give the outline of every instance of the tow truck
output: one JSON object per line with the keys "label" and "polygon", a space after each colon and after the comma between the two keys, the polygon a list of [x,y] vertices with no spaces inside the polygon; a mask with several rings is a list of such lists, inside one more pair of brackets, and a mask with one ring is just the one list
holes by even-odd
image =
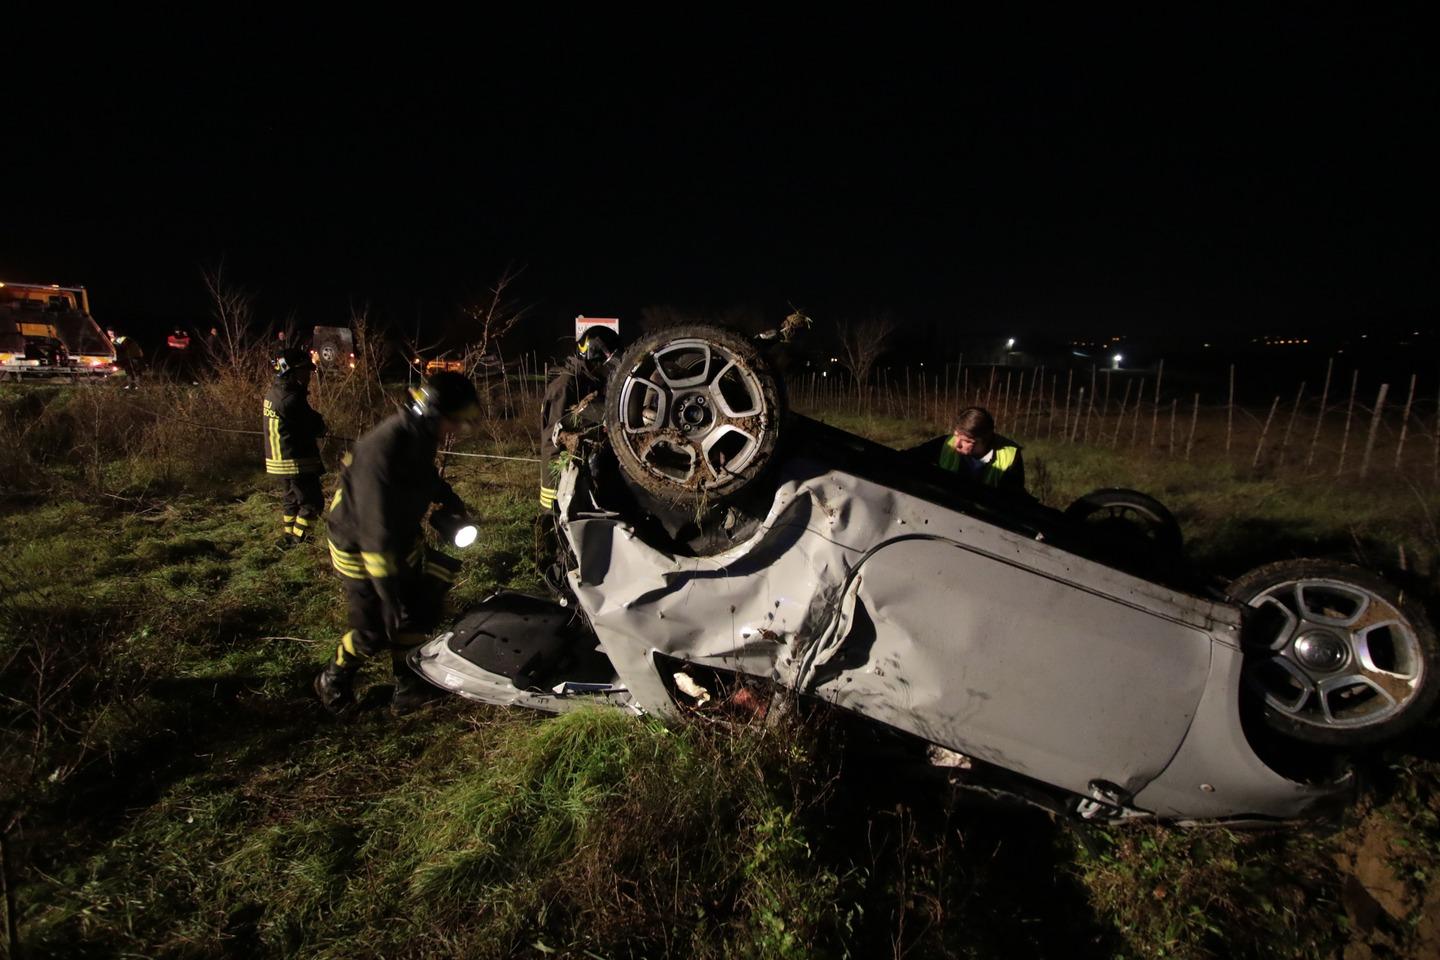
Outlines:
{"label": "tow truck", "polygon": [[88,294],[84,287],[0,282],[0,377],[11,380],[52,378],[89,379],[108,377],[117,371],[115,346],[90,313]]}

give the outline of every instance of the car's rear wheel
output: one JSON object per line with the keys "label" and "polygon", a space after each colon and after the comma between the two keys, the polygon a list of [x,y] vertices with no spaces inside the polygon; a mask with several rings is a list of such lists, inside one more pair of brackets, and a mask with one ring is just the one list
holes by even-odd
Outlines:
{"label": "car's rear wheel", "polygon": [[780,440],[785,410],[782,384],[762,355],[745,338],[721,328],[702,325],[682,325],[645,335],[624,353],[607,389],[606,428],[621,469],[631,481],[672,503],[694,505],[718,501],[741,492],[768,468]]}
{"label": "car's rear wheel", "polygon": [[1355,746],[1390,739],[1423,719],[1440,693],[1440,644],[1424,610],[1398,587],[1354,565],[1322,560],[1293,560],[1261,566],[1231,584],[1231,598],[1248,606],[1244,634],[1248,657],[1245,673],[1248,690],[1263,698],[1263,715],[1268,726],[1298,740],[1336,746]]}
{"label": "car's rear wheel", "polygon": [[1119,488],[1107,488],[1093,491],[1078,498],[1064,511],[1067,517],[1085,525],[1087,529],[1105,539],[1108,544],[1118,546],[1131,542],[1147,544],[1172,557],[1179,557],[1183,551],[1183,538],[1180,526],[1168,509],[1156,499],[1138,491]]}

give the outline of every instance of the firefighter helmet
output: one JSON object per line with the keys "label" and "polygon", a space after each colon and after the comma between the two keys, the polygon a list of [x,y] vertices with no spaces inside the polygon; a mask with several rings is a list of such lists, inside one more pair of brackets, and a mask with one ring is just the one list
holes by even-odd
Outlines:
{"label": "firefighter helmet", "polygon": [[619,339],[616,331],[606,326],[596,325],[586,328],[577,339],[577,348],[579,355],[587,361],[601,363],[606,362],[619,348]]}
{"label": "firefighter helmet", "polygon": [[411,389],[412,402],[409,409],[419,417],[443,417],[454,420],[471,420],[478,419],[480,411],[478,394],[471,380],[459,373],[443,371],[430,376],[418,387]]}
{"label": "firefighter helmet", "polygon": [[278,376],[283,376],[292,372],[314,370],[314,364],[308,351],[293,347],[288,347],[282,351],[273,364]]}

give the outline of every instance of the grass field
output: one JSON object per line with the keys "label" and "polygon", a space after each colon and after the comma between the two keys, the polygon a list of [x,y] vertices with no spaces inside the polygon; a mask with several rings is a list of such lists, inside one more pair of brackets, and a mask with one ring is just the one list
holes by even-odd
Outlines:
{"label": "grass field", "polygon": [[[82,391],[0,395],[9,444],[0,509],[0,721],[0,813],[16,933],[24,957],[405,956],[944,957],[1434,957],[1440,950],[1440,758],[1434,725],[1364,760],[1365,796],[1339,825],[1267,833],[1077,828],[1029,810],[958,802],[932,780],[892,770],[856,730],[825,716],[734,729],[583,713],[550,720],[454,700],[399,722],[387,717],[385,665],[367,666],[357,718],[337,724],[314,704],[308,682],[339,636],[344,604],[321,547],[276,551],[278,502],[244,440],[182,439],[129,451],[115,436],[153,437]],[[1342,554],[1415,581],[1434,610],[1439,550],[1432,495],[1403,483],[1360,485],[1023,438],[1033,490],[1056,506],[1095,486],[1134,486],[1162,498],[1180,518],[1193,556],[1221,576],[1285,555]],[[451,468],[456,487],[484,521],[454,596],[461,606],[497,586],[537,589],[532,561],[533,465],[470,460]],[[930,427],[834,414],[828,420],[895,446],[925,439]],[[55,445],[18,432],[36,414],[64,427],[69,443]],[[485,442],[523,453],[521,435],[497,428]]]}

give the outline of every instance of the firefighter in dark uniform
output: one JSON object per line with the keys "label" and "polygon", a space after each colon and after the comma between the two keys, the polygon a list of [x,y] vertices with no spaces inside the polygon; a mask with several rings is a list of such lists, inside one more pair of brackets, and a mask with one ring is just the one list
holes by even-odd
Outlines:
{"label": "firefighter in dark uniform", "polygon": [[[606,382],[619,344],[617,332],[606,326],[592,326],[583,331],[577,341],[577,353],[567,359],[548,384],[541,408],[541,454],[540,505],[543,511],[551,511],[555,503],[557,481],[561,471],[560,451],[554,440],[556,426],[563,423],[566,428],[576,429],[603,422]],[[587,397],[589,401],[580,411],[575,408]]]}
{"label": "firefighter in dark uniform", "polygon": [[421,523],[433,504],[442,516],[462,518],[467,508],[435,468],[439,444],[472,428],[481,410],[474,385],[461,374],[442,371],[411,392],[412,402],[359,439],[331,502],[327,531],[332,564],[346,586],[349,626],[329,663],[314,680],[315,692],[326,709],[339,715],[353,705],[353,678],[364,659],[390,649],[396,682],[391,712],[405,714],[433,700],[440,693],[410,669],[403,659],[408,651],[425,640],[438,622],[444,597],[459,568],[459,561],[426,547]]}
{"label": "firefighter in dark uniform", "polygon": [[308,352],[288,348],[274,362],[276,376],[263,401],[263,419],[266,473],[281,478],[283,507],[282,512],[283,535],[277,545],[283,550],[309,539],[323,507],[321,480],[323,465],[319,454],[318,441],[326,432],[324,420],[309,404],[307,396],[313,365]]}

